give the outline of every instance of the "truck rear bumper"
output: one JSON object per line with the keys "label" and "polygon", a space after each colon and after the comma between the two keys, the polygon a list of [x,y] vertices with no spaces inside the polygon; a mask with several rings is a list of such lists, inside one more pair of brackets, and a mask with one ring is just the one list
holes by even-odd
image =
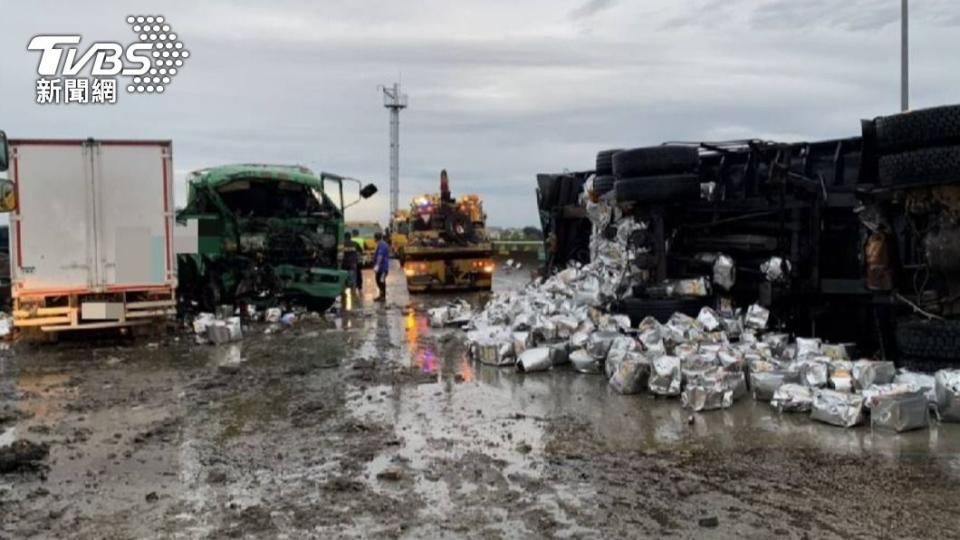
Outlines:
{"label": "truck rear bumper", "polygon": [[[18,293],[13,300],[13,312],[14,326],[21,329],[38,329],[44,332],[53,332],[118,328],[162,323],[176,314],[176,301],[172,285],[145,289],[131,288],[118,292],[75,291],[66,294],[34,293]],[[84,310],[88,317],[84,319]]]}

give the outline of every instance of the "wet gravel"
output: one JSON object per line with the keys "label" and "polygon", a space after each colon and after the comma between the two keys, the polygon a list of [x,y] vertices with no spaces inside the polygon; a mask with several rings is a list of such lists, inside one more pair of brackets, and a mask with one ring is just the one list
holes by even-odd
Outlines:
{"label": "wet gravel", "polygon": [[[150,339],[13,347],[0,352],[0,445],[29,440],[49,448],[49,455],[28,466],[0,474],[0,538],[94,537],[99,538],[190,537],[233,538],[365,537],[590,538],[637,537],[799,538],[960,537],[960,425],[939,425],[928,431],[897,435],[819,425],[748,400],[726,410],[691,416],[675,401],[613,394],[602,378],[563,370],[527,375],[470,363],[459,331],[429,329],[425,311],[444,297],[408,298],[394,274],[387,305],[373,303],[370,290],[346,312],[265,334],[266,325],[251,326],[242,342],[218,347],[194,344],[189,333]],[[518,273],[499,275],[498,288],[515,287],[526,278]]]}

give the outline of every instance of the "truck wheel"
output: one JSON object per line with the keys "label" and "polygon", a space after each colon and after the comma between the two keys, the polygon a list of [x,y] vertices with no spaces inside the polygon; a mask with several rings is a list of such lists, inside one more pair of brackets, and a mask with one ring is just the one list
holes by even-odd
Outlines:
{"label": "truck wheel", "polygon": [[309,297],[305,297],[301,299],[302,304],[310,311],[313,311],[322,314],[328,310],[335,303],[335,298]]}
{"label": "truck wheel", "polygon": [[605,175],[609,175],[613,174],[613,156],[623,149],[611,149],[609,150],[604,150],[597,153],[596,160],[596,165],[595,172],[598,176]]}
{"label": "truck wheel", "polygon": [[698,175],[692,174],[682,174],[680,175],[670,175],[620,179],[615,184],[614,188],[616,195],[616,200],[620,202],[652,202],[685,201],[696,200],[700,198],[700,179]]}
{"label": "truck wheel", "polygon": [[623,299],[614,308],[615,312],[628,315],[634,327],[647,316],[651,316],[664,324],[675,313],[682,313],[694,317],[698,315],[701,308],[709,304],[709,299],[705,298],[679,299],[664,299],[630,298]]}
{"label": "truck wheel", "polygon": [[697,170],[699,166],[699,153],[697,147],[689,146],[657,146],[655,147],[644,147],[621,151],[614,155],[612,161],[612,170],[615,177],[619,179],[634,177],[692,172]]}
{"label": "truck wheel", "polygon": [[931,184],[953,182],[957,180],[957,172],[960,167],[960,146],[949,146],[922,149],[887,155],[880,157],[878,174],[881,185],[910,185]]}
{"label": "truck wheel", "polygon": [[216,312],[217,308],[223,303],[224,293],[223,287],[218,275],[214,273],[208,273],[201,295],[201,304],[206,311],[211,312]]}
{"label": "truck wheel", "polygon": [[594,190],[597,194],[602,195],[609,192],[613,189],[614,183],[614,177],[610,175],[605,175],[601,176],[596,176],[594,179],[593,186]]}
{"label": "truck wheel", "polygon": [[913,362],[935,360],[944,361],[949,360],[956,364],[960,364],[960,321],[954,320],[938,321],[934,320],[926,321],[915,320],[898,323],[896,329],[897,346],[901,356],[905,359],[912,359]]}
{"label": "truck wheel", "polygon": [[881,153],[886,154],[907,151],[932,146],[954,145],[960,143],[960,105],[948,105],[896,114],[875,119],[877,148]]}

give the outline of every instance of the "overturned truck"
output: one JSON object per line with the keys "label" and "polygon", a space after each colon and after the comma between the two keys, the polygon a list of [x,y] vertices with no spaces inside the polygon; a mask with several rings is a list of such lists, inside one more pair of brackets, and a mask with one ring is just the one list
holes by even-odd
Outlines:
{"label": "overturned truck", "polygon": [[662,319],[677,311],[695,315],[704,304],[727,310],[757,302],[769,308],[775,323],[794,332],[858,344],[861,353],[895,360],[924,369],[957,361],[960,339],[960,106],[947,106],[862,121],[862,136],[808,143],[784,143],[754,140],[713,143],[668,143],[661,146],[599,152],[594,171],[539,176],[537,192],[549,272],[595,257],[590,245],[595,236],[613,236],[617,229],[594,230],[585,215],[583,200],[610,204],[617,219],[627,219],[642,224],[630,237],[631,253],[629,287],[619,291],[611,307],[637,321],[650,314]]}
{"label": "overturned truck", "polygon": [[[177,221],[197,220],[197,252],[178,254],[179,297],[185,306],[194,305],[206,310],[212,310],[223,304],[242,304],[262,307],[282,301],[299,304],[316,311],[326,311],[343,291],[347,273],[338,267],[338,250],[344,231],[343,183],[346,178],[326,173],[317,176],[305,167],[264,165],[231,165],[197,171],[190,176],[187,206],[177,213]],[[376,186],[368,185],[360,190],[360,198],[368,198],[376,192]],[[326,192],[329,183],[341,199],[337,205]]]}

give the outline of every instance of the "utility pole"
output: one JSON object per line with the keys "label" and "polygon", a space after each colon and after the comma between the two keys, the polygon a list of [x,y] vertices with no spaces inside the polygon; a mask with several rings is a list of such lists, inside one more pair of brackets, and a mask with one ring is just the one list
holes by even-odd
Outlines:
{"label": "utility pole", "polygon": [[908,40],[908,0],[902,0],[901,21],[901,110],[905,112],[909,109],[909,63]]}
{"label": "utility pole", "polygon": [[401,93],[399,83],[394,83],[391,87],[381,86],[384,97],[384,107],[388,108],[390,113],[390,218],[391,220],[399,208],[399,114],[401,110],[407,107],[407,95]]}

